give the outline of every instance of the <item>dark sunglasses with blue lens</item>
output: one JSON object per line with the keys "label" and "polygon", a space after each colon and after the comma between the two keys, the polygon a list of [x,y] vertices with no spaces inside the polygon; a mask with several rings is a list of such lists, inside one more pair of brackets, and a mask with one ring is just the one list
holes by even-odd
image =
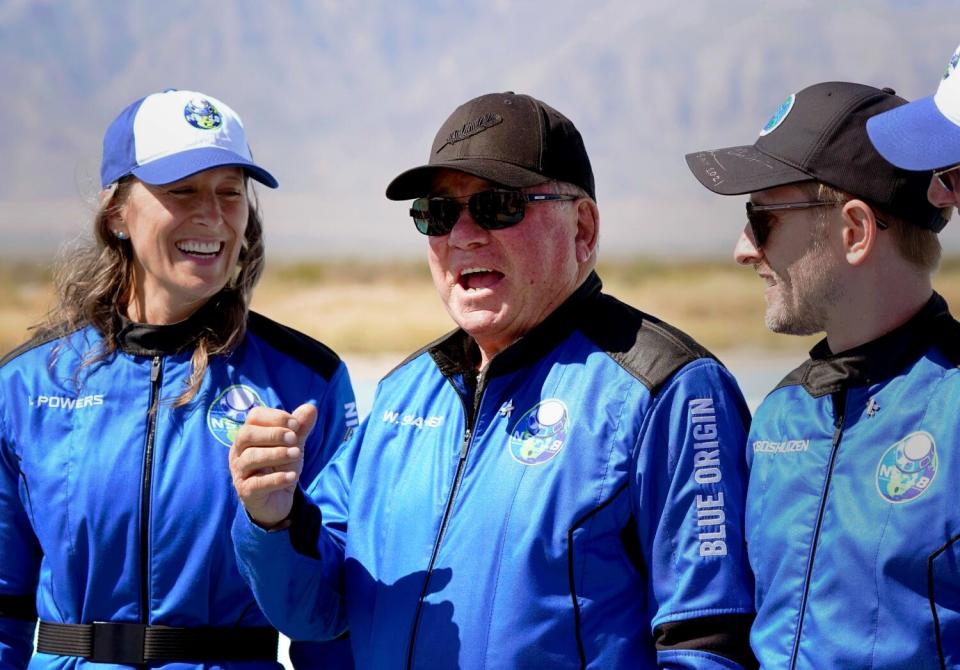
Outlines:
{"label": "dark sunglasses with blue lens", "polygon": [[539,193],[529,194],[515,190],[491,189],[472,194],[468,196],[452,197],[437,196],[420,198],[414,201],[409,212],[418,231],[427,236],[440,236],[449,234],[458,220],[465,205],[478,226],[486,230],[495,230],[507,228],[518,224],[524,218],[526,205],[543,202],[566,201],[578,200],[578,195]]}

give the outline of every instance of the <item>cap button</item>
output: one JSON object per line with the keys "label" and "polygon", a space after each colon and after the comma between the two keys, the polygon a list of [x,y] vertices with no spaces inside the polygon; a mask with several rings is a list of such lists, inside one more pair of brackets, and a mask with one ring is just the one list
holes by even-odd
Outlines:
{"label": "cap button", "polygon": [[891,95],[896,95],[896,91],[892,88],[888,87],[883,87],[881,90],[886,93],[890,94]]}

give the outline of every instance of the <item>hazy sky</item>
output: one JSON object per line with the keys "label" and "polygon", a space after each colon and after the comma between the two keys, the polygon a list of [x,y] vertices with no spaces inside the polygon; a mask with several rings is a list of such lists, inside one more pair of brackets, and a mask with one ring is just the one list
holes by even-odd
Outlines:
{"label": "hazy sky", "polygon": [[[405,215],[409,204],[386,201],[382,190],[397,172],[425,162],[434,133],[457,104],[482,93],[507,90],[534,94],[570,117],[581,130],[594,165],[601,216],[602,255],[728,255],[742,223],[743,198],[712,196],[686,171],[683,154],[691,151],[753,142],[760,127],[788,94],[820,80],[847,80],[892,87],[910,99],[932,93],[958,40],[955,0],[794,1],[789,3],[691,0],[682,3],[615,0],[487,1],[240,1],[0,0],[0,81],[3,85],[0,184],[0,253],[49,254],[60,242],[85,230],[96,189],[102,132],[120,109],[144,94],[170,87],[199,90],[224,100],[242,114],[256,158],[281,180],[278,192],[261,191],[270,254],[287,257],[422,255],[424,242]],[[942,236],[949,250],[960,251],[960,221],[953,221]]]}

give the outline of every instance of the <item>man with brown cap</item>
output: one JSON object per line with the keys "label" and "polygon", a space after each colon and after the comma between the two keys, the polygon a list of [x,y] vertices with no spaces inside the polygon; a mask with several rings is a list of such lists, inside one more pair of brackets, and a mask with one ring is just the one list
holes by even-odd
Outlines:
{"label": "man with brown cap", "polygon": [[892,90],[845,82],[823,82],[790,95],[769,120],[754,144],[688,154],[687,163],[702,185],[721,195],[749,194],[747,222],[734,250],[737,263],[754,268],[765,284],[766,323],[775,333],[827,335],[811,350],[809,359],[780,382],[755,411],[748,443],[750,474],[746,519],[750,561],[756,577],[757,618],[750,638],[763,667],[791,669],[932,669],[960,667],[960,507],[956,504],[960,481],[960,327],[930,282],[941,251],[937,236],[950,216],[926,200],[931,173],[902,170],[885,161],[867,138],[868,119],[906,104]]}
{"label": "man with brown cap", "polygon": [[368,419],[310,487],[296,488],[300,454],[294,444],[310,430],[314,409],[256,411],[241,432],[230,457],[242,504],[234,528],[239,560],[263,610],[280,629],[295,639],[324,639],[349,629],[358,668],[500,668],[545,667],[740,669],[755,664],[746,641],[754,605],[742,534],[747,408],[732,376],[687,335],[604,294],[595,271],[599,222],[592,171],[580,134],[568,118],[531,96],[502,93],[481,96],[459,107],[438,132],[427,164],[401,174],[386,188],[389,199],[414,199],[410,212],[417,231],[427,236],[429,263],[436,288],[458,329],[413,354],[381,381]]}

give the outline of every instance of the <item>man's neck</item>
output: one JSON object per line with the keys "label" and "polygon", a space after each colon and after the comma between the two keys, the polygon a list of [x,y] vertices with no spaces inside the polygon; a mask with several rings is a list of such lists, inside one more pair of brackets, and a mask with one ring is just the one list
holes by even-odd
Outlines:
{"label": "man's neck", "polygon": [[[874,340],[900,327],[918,313],[931,297],[933,290],[929,278],[912,278],[900,276],[893,280],[864,288],[859,296],[852,296],[837,308],[837,315],[827,327],[827,342],[832,352],[840,353]],[[893,286],[894,281],[899,285]]]}

